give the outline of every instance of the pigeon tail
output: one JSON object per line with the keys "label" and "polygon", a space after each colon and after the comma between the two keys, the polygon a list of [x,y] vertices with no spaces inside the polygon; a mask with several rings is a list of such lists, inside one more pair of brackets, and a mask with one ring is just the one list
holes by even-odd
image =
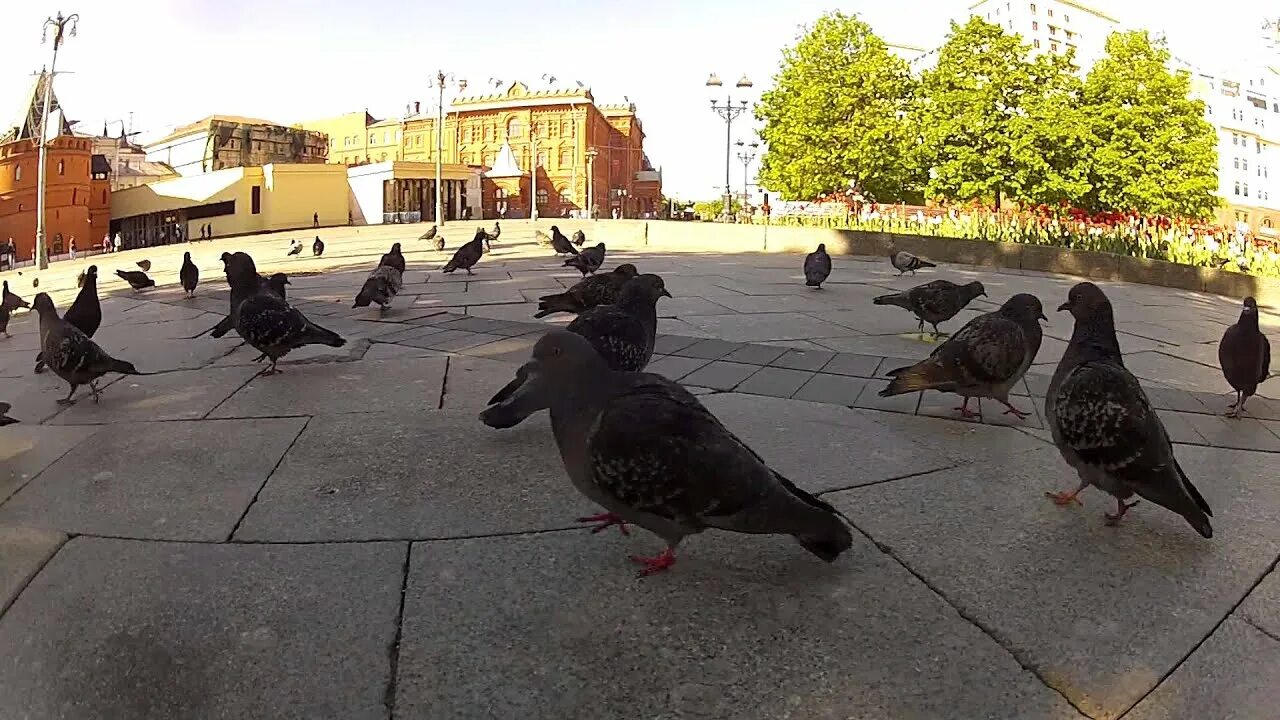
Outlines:
{"label": "pigeon tail", "polygon": [[931,262],[920,259],[917,258],[915,265],[919,268],[935,268],[938,266]]}
{"label": "pigeon tail", "polygon": [[1183,470],[1177,460],[1173,458],[1174,467],[1193,504],[1192,507],[1179,508],[1175,510],[1200,534],[1207,539],[1213,537],[1213,532],[1209,517],[1213,515],[1211,508]]}
{"label": "pigeon tail", "polygon": [[314,324],[308,320],[306,329],[304,334],[297,344],[299,346],[307,344],[321,344],[333,347],[340,347],[344,346],[346,342],[344,338],[332,331]]}
{"label": "pigeon tail", "polygon": [[536,318],[541,318],[555,313],[564,312],[576,313],[580,310],[575,301],[565,293],[545,296],[539,299],[539,311],[533,316]]}
{"label": "pigeon tail", "polygon": [[816,527],[793,535],[801,546],[825,562],[834,562],[838,556],[852,546],[853,539],[848,519],[828,503],[800,488],[785,477],[775,471],[774,476],[790,494],[823,513],[817,516],[826,519],[817,523]]}
{"label": "pigeon tail", "polygon": [[806,279],[806,286],[815,287],[820,287],[825,280],[814,277],[810,277]]}
{"label": "pigeon tail", "polygon": [[[209,333],[214,338],[220,338],[224,336],[234,328],[234,323],[232,318],[229,314],[221,320],[213,327],[201,334]],[[200,335],[195,336],[199,337]]]}
{"label": "pigeon tail", "polygon": [[909,297],[906,293],[894,293],[875,297],[872,302],[876,305],[891,305],[910,310],[912,309]]}
{"label": "pigeon tail", "polygon": [[107,365],[107,372],[114,372],[122,374],[135,375],[148,375],[153,373],[145,373],[138,371],[134,365],[130,362],[113,358],[109,358]]}
{"label": "pigeon tail", "polygon": [[882,397],[888,397],[918,391],[931,389],[938,390],[947,390],[954,383],[954,379],[949,377],[943,365],[930,358],[915,365],[895,369],[888,372],[893,378],[889,385],[878,393]]}

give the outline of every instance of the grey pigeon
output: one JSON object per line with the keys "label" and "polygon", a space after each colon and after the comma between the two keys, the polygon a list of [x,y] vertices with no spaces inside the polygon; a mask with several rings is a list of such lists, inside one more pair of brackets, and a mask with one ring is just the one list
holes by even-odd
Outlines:
{"label": "grey pigeon", "polygon": [[495,220],[494,228],[492,232],[487,234],[487,236],[490,241],[494,241],[498,240],[501,234],[501,228],[499,222]]}
{"label": "grey pigeon", "polygon": [[151,262],[146,259],[136,262],[137,267],[138,267],[144,272],[149,272],[151,268]]}
{"label": "grey pigeon", "polygon": [[534,238],[537,243],[542,246],[550,246],[552,237],[540,229],[534,229]]}
{"label": "grey pigeon", "polygon": [[820,288],[830,275],[832,268],[832,261],[825,248],[825,244],[820,244],[814,252],[807,255],[803,265],[803,269],[806,281],[806,286],[816,287]]}
{"label": "grey pigeon", "polygon": [[1229,406],[1228,417],[1241,417],[1246,400],[1255,393],[1259,384],[1267,379],[1269,373],[1270,353],[1269,342],[1259,329],[1259,316],[1256,301],[1253,297],[1245,297],[1239,320],[1224,332],[1219,345],[1219,362],[1225,378],[1237,393],[1236,401]]}
{"label": "grey pigeon", "polygon": [[565,329],[585,337],[614,371],[642,371],[652,357],[655,344],[657,323],[656,304],[661,297],[671,297],[659,275],[645,274],[628,281],[624,286],[615,304],[598,306],[579,314]]}
{"label": "grey pigeon", "polygon": [[927,358],[913,365],[889,371],[894,380],[878,394],[884,397],[925,390],[956,393],[964,398],[964,404],[958,408],[964,418],[981,416],[967,408],[971,397],[995,399],[1007,408],[1005,414],[1012,413],[1021,420],[1029,414],[1009,404],[1008,393],[1023,377],[1034,361],[1042,341],[1042,331],[1039,322],[1045,319],[1041,302],[1035,295],[1018,294],[1011,297],[996,311],[978,316],[934,350]]}
{"label": "grey pigeon", "polygon": [[914,275],[918,269],[937,267],[933,263],[926,261],[911,253],[904,251],[898,251],[890,254],[890,258],[891,264],[894,268],[899,270],[899,275],[909,271]]}
{"label": "grey pigeon", "polygon": [[435,239],[434,245],[437,252],[442,252],[445,248],[445,239],[442,235],[438,235]]}
{"label": "grey pigeon", "polygon": [[1061,506],[1076,501],[1079,493],[1092,484],[1115,497],[1118,512],[1106,515],[1109,526],[1117,523],[1135,503],[1124,502],[1135,494],[1183,516],[1204,538],[1212,537],[1209,506],[1177,462],[1169,436],[1136,378],[1126,369],[1116,336],[1112,305],[1099,287],[1088,282],[1075,285],[1059,310],[1069,310],[1075,319],[1074,331],[1047,389],[1045,401],[1046,417],[1054,442],[1065,460],[1079,474],[1080,485],[1072,492],[1045,493]]}
{"label": "grey pigeon", "polygon": [[190,252],[184,252],[184,259],[179,274],[181,285],[189,298],[193,296],[199,280],[199,272],[198,267],[191,261]]}
{"label": "grey pigeon", "polygon": [[34,299],[34,309],[39,315],[41,343],[41,357],[51,370],[70,385],[70,392],[66,398],[57,400],[58,404],[70,404],[72,397],[80,385],[88,384],[95,402],[99,399],[99,391],[96,385],[97,379],[108,373],[143,375],[129,362],[113,358],[76,327],[59,317],[49,294],[41,292]]}
{"label": "grey pigeon", "polygon": [[379,266],[389,266],[394,268],[402,274],[405,272],[406,264],[401,248],[401,244],[398,242],[393,244],[389,252],[383,255],[379,262]]}
{"label": "grey pigeon", "polygon": [[434,224],[418,239],[429,241],[435,239],[437,235],[438,231],[438,226]]}
{"label": "grey pigeon", "polygon": [[353,308],[366,307],[373,303],[377,303],[383,311],[387,310],[395,296],[402,287],[402,274],[395,266],[386,264],[381,264],[371,272],[354,301]]}
{"label": "grey pigeon", "polygon": [[565,260],[564,266],[574,267],[580,271],[584,277],[589,274],[593,274],[602,266],[606,252],[605,243],[599,243],[595,246],[584,250],[579,254]]}
{"label": "grey pigeon", "polygon": [[3,290],[0,294],[0,304],[10,310],[21,308],[31,308],[30,304],[19,296],[10,291],[7,280],[3,282]]}
{"label": "grey pigeon", "polygon": [[940,335],[937,325],[954,317],[979,295],[986,296],[985,290],[981,282],[973,281],[961,286],[945,280],[936,280],[902,292],[879,296],[873,299],[875,305],[891,305],[910,310],[919,320],[918,331],[923,333],[924,323],[928,322],[933,328],[935,336]]}
{"label": "grey pigeon", "polygon": [[82,288],[86,277],[87,270],[82,270],[77,276],[77,282],[76,284],[77,288]]}
{"label": "grey pigeon", "polygon": [[606,511],[579,521],[599,523],[594,530],[632,522],[658,535],[667,545],[657,557],[631,557],[643,566],[642,577],[666,570],[675,563],[675,549],[683,538],[710,528],[753,534],[786,534],[794,536],[805,549],[829,563],[852,546],[852,535],[844,518],[829,504],[804,491],[772,469],[682,386],[656,374],[612,371],[583,337],[556,329],[537,341],[530,361],[519,368],[515,379],[496,394],[480,417],[489,427],[508,428],[541,409],[549,409],[552,428],[569,479],[579,491]]}
{"label": "grey pigeon", "polygon": [[[102,316],[101,307],[97,292],[97,265],[90,265],[84,273],[84,281],[73,303],[64,314],[62,319],[77,328],[88,337],[92,338],[101,324]],[[43,372],[46,365],[43,360],[43,352],[37,354],[34,371],[37,375]]]}
{"label": "grey pigeon", "polygon": [[[228,282],[231,286],[229,313],[212,328],[206,332],[214,338],[221,338],[234,328],[234,312],[238,305],[265,285],[267,281],[257,275],[255,263],[251,256],[243,252],[230,253],[224,252],[220,258],[224,264],[224,270]],[[230,282],[232,275],[239,272],[250,273],[259,278],[257,286],[242,284],[239,288]],[[283,283],[280,289],[283,300]]]}
{"label": "grey pigeon", "polygon": [[298,256],[302,252],[303,246],[300,240],[295,238],[292,242],[287,256]]}
{"label": "grey pigeon", "polygon": [[0,334],[7,338],[11,337],[7,330],[10,319],[11,311],[7,306],[0,302]]}
{"label": "grey pigeon", "polygon": [[553,225],[551,228],[551,239],[550,243],[552,248],[556,254],[561,255],[567,254],[572,255],[578,255],[578,251],[567,237],[563,235],[557,226]]}
{"label": "grey pigeon", "polygon": [[139,271],[129,271],[115,270],[116,274],[125,281],[136,291],[155,286],[155,281],[147,276],[145,272]]}
{"label": "grey pigeon", "polygon": [[268,358],[272,364],[260,374],[267,375],[279,372],[277,365],[279,359],[294,349],[311,344],[321,344],[333,347],[342,347],[346,341],[337,334],[313,323],[284,300],[269,291],[262,289],[261,280],[252,266],[235,267],[229,278],[233,295],[239,290],[250,295],[232,311],[234,327],[245,341]]}
{"label": "grey pigeon", "polygon": [[451,259],[442,269],[442,273],[451,273],[459,269],[465,269],[468,275],[473,275],[471,268],[476,265],[484,253],[484,243],[488,236],[481,227],[476,233],[472,240],[458,248]]}
{"label": "grey pigeon", "polygon": [[572,237],[572,241],[576,246],[581,247],[585,244],[586,238],[585,234],[580,228],[574,231]]}
{"label": "grey pigeon", "polygon": [[322,257],[325,248],[325,244],[318,235],[316,236],[312,246],[313,257]]}
{"label": "grey pigeon", "polygon": [[0,402],[0,427],[20,422],[20,421],[7,415],[11,407],[10,403],[6,402]]}
{"label": "grey pigeon", "polygon": [[260,278],[261,287],[266,291],[271,293],[283,300],[287,300],[287,292],[285,286],[291,284],[286,273],[278,272],[266,278]]}
{"label": "grey pigeon", "polygon": [[623,263],[610,272],[586,277],[562,293],[539,297],[539,310],[533,317],[541,318],[554,313],[565,312],[576,314],[601,305],[614,303],[626,282],[638,275],[638,270],[633,264]]}

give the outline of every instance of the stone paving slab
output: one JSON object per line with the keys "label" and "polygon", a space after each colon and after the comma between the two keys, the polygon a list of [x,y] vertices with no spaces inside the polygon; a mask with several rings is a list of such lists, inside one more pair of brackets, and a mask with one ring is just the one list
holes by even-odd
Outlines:
{"label": "stone paving slab", "polygon": [[[448,372],[445,384],[442,408],[450,410],[470,410],[477,414],[488,405],[488,401],[496,392],[514,379],[519,363],[498,361],[480,357],[453,356],[449,361]],[[526,361],[529,354],[526,350],[523,355]]]}
{"label": "stone paving slab", "polygon": [[50,427],[23,422],[0,427],[0,503],[4,502],[7,498],[78,444],[98,431],[98,427]]}
{"label": "stone paving slab", "polygon": [[76,402],[49,420],[48,424],[61,425],[94,424],[101,425],[128,422],[200,419],[239,389],[261,370],[257,367],[211,367],[197,370],[171,372],[147,376],[126,376],[111,384],[109,389],[102,392],[100,401],[96,403],[86,394],[78,397]]}
{"label": "stone paving slab", "polygon": [[688,541],[674,570],[663,576],[637,580],[626,553],[657,551],[654,539],[582,532],[413,545],[397,676],[396,717],[434,717],[445,707],[452,718],[540,717],[575,718],[695,717],[723,718],[844,717],[963,718],[992,717],[1079,718],[1067,703],[1024,671],[999,647],[863,539],[831,566],[807,556],[792,540],[708,533]]}
{"label": "stone paving slab", "polygon": [[6,689],[3,716],[75,720],[87,718],[332,718],[380,720],[388,715],[384,703],[391,671],[387,650],[395,641],[406,545],[398,543],[292,546],[176,544],[80,538],[70,541],[26,589],[0,621],[0,686]]}
{"label": "stone paving slab", "polygon": [[269,474],[307,422],[303,418],[220,421],[140,423],[118,423],[83,440],[0,506],[0,523],[81,533],[125,537],[212,541],[225,541]]}
{"label": "stone paving slab", "polygon": [[1263,579],[1237,610],[1239,617],[1280,641],[1280,575],[1273,571]]}
{"label": "stone paving slab", "polygon": [[214,418],[295,416],[341,413],[394,412],[412,413],[424,408],[438,407],[447,359],[438,357],[416,358],[408,357],[388,360],[286,366],[283,373],[270,376],[257,376],[208,415]]}
{"label": "stone paving slab", "polygon": [[1280,552],[1280,493],[1266,468],[1274,466],[1275,455],[1180,447],[1179,460],[1214,509],[1215,539],[1205,541],[1175,515],[1145,502],[1133,510],[1119,528],[1104,526],[1102,514],[1115,506],[1097,490],[1084,493],[1084,507],[1059,508],[1043,496],[1045,491],[1074,487],[1075,478],[1053,447],[1015,457],[991,450],[989,461],[833,495],[828,498],[889,551],[1000,640],[1002,644],[1093,718],[1115,718],[1139,700],[1233,609]]}
{"label": "stone paving slab", "polygon": [[63,533],[29,528],[0,526],[0,614],[4,611],[17,596],[20,591],[67,539]]}
{"label": "stone paving slab", "polygon": [[[424,411],[409,414],[391,413],[334,415],[314,417],[263,489],[237,533],[236,540],[285,542],[453,537],[574,527],[576,517],[600,511],[571,487],[550,431],[546,413],[539,413],[513,429],[496,432],[479,423],[475,410]],[[352,447],[371,448],[372,452],[352,453]]]}

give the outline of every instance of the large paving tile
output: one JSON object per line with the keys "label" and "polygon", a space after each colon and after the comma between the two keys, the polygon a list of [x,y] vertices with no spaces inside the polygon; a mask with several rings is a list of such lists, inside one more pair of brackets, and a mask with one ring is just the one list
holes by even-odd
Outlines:
{"label": "large paving tile", "polygon": [[27,583],[67,539],[65,535],[57,532],[21,527],[0,526],[0,614],[4,611]]}
{"label": "large paving tile", "polygon": [[177,544],[78,538],[69,542],[31,583],[0,621],[0,687],[5,688],[3,717],[80,720],[86,718],[316,718],[383,719],[388,714],[384,701],[390,679],[388,649],[394,643],[406,546],[393,543],[296,546]]}
{"label": "large paving tile", "polygon": [[851,334],[846,328],[799,313],[789,312],[770,313],[706,315],[690,317],[680,316],[687,322],[714,336],[730,338],[746,342],[833,337]]}
{"label": "large paving tile", "polygon": [[[946,457],[957,463],[969,463],[986,461],[995,458],[1009,458],[1041,449],[1044,443],[1029,435],[1019,432],[1012,428],[937,418],[900,414],[878,413],[872,416],[875,421],[910,437],[926,452]],[[884,398],[875,395],[877,385],[868,385],[859,400],[870,395],[881,401],[889,401],[912,398],[913,394]]]}
{"label": "large paving tile", "polygon": [[452,537],[573,527],[575,518],[599,511],[570,485],[544,413],[534,415],[512,430],[495,431],[481,424],[474,410],[315,416],[266,485],[235,536],[242,540],[298,541]]}
{"label": "large paving tile", "polygon": [[340,363],[312,364],[287,367],[282,374],[257,377],[214,410],[210,417],[261,417],[371,412],[410,412],[438,408],[446,361],[444,357],[426,357]]}
{"label": "large paving tile", "polygon": [[[514,379],[516,371],[520,365],[514,362],[506,362],[477,357],[456,356],[449,358],[448,371],[444,385],[443,408],[453,410],[470,410],[478,412],[488,406],[488,401],[496,392]],[[530,352],[524,351],[522,360],[527,360]]]}
{"label": "large paving tile", "polygon": [[1280,639],[1280,574],[1273,569],[1243,602],[1238,610],[1238,614],[1244,619]]}
{"label": "large paving tile", "polygon": [[110,536],[212,541],[225,540],[275,465],[306,423],[302,418],[116,424],[83,440],[0,506],[0,523]]}
{"label": "large paving tile", "polygon": [[1233,617],[1228,619],[1196,652],[1150,695],[1124,717],[1130,720],[1164,720],[1170,718],[1229,718],[1233,720],[1271,720],[1276,717],[1276,690],[1280,685],[1280,641]]}
{"label": "large paving tile", "polygon": [[49,424],[110,424],[123,422],[200,419],[252,378],[260,369],[251,367],[219,367],[146,376],[127,376],[112,384],[109,389],[101,393],[101,400],[96,404],[88,394],[78,396],[77,402],[50,420]]}
{"label": "large paving tile", "polygon": [[1228,614],[1280,552],[1280,490],[1270,478],[1275,455],[1179,446],[1179,460],[1214,509],[1215,539],[1205,541],[1178,516],[1144,501],[1117,528],[1104,525],[1102,513],[1115,510],[1113,500],[1094,489],[1083,494],[1084,506],[1057,507],[1044,497],[1045,491],[1074,487],[1076,480],[1054,448],[854,490],[827,498],[965,613],[1001,639],[1001,643],[1093,718],[1114,718],[1143,696]]}
{"label": "large paving tile", "polygon": [[677,565],[668,574],[637,580],[625,554],[657,550],[654,538],[566,533],[413,545],[397,674],[396,717],[437,717],[447,707],[451,718],[576,718],[697,717],[774,720],[778,718],[1079,718],[1065,702],[1023,670],[990,639],[862,538],[832,566],[807,556],[791,539],[710,533],[687,541]]}
{"label": "large paving tile", "polygon": [[0,427],[0,504],[20,488],[77,445],[98,431],[98,427],[53,427],[22,423]]}

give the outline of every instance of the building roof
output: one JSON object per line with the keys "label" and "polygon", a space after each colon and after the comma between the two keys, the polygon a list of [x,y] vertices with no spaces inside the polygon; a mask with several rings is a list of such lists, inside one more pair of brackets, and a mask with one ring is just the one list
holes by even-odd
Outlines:
{"label": "building roof", "polygon": [[[10,124],[0,127],[0,143],[36,138],[39,133],[38,129],[42,124],[42,118],[45,82],[48,74],[43,71],[34,78],[28,91],[21,95]],[[71,134],[70,124],[63,114],[56,93],[50,89],[50,110],[52,117],[60,118],[62,126],[59,134]]]}
{"label": "building roof", "polygon": [[118,170],[118,176],[123,177],[166,177],[179,175],[176,171],[166,163],[150,161],[124,164]]}
{"label": "building roof", "polygon": [[262,119],[243,116],[214,114],[188,124],[176,127],[171,133],[148,144],[156,145],[188,135],[207,130],[214,121],[229,123],[249,125],[260,125],[280,127],[288,127],[272,121]]}
{"label": "building roof", "polygon": [[95,175],[111,173],[111,166],[105,155],[99,154],[93,154],[91,157],[91,174]]}
{"label": "building roof", "polygon": [[590,88],[585,86],[564,88],[550,87],[544,89],[532,90],[522,81],[514,81],[508,85],[504,91],[483,95],[469,96],[456,98],[449,105],[457,111],[473,110],[481,107],[490,108],[532,106],[548,104],[595,103]]}

